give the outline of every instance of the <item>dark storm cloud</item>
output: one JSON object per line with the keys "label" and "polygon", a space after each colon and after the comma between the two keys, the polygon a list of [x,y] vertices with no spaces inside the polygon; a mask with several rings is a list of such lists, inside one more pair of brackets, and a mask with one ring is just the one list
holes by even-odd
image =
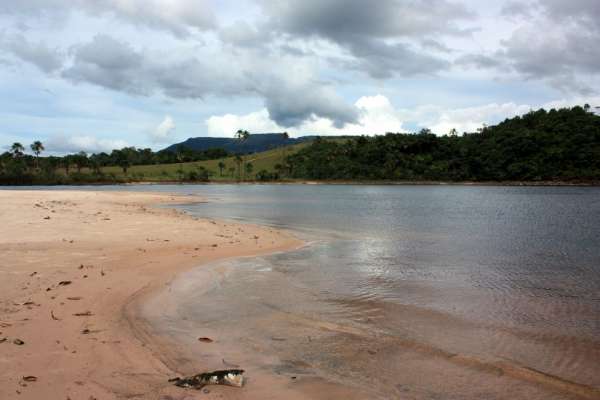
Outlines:
{"label": "dark storm cloud", "polygon": [[294,0],[262,0],[261,3],[272,24],[282,31],[302,35],[315,35],[341,43],[354,37],[388,38],[405,37],[464,32],[455,25],[455,21],[472,16],[463,5],[443,0],[380,0],[375,3],[370,3],[363,0]]}
{"label": "dark storm cloud", "polygon": [[262,0],[261,4],[268,19],[267,25],[274,30],[294,37],[317,38],[333,42],[351,53],[357,60],[349,65],[362,69],[374,78],[388,78],[396,74],[403,76],[434,73],[442,70],[449,66],[448,62],[441,58],[430,54],[412,44],[421,40],[446,35],[459,35],[469,33],[457,27],[456,22],[472,16],[463,5],[444,0],[380,0],[375,3],[369,3],[362,0],[298,0],[294,1],[274,0]]}

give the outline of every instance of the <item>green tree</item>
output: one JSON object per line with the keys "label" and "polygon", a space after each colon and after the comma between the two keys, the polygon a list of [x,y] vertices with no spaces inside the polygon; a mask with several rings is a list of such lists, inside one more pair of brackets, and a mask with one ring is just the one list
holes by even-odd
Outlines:
{"label": "green tree", "polygon": [[30,146],[31,149],[35,155],[35,165],[36,169],[39,168],[39,156],[45,149],[41,141],[34,141]]}
{"label": "green tree", "polygon": [[274,165],[274,168],[278,175],[283,175],[284,169],[285,171],[285,166],[279,163],[278,163]]}
{"label": "green tree", "polygon": [[241,180],[241,171],[242,167],[243,159],[240,154],[236,154],[234,159],[237,165],[238,175],[238,180]]}
{"label": "green tree", "polygon": [[183,181],[185,175],[185,171],[184,170],[180,165],[176,171],[177,176],[179,181]]}
{"label": "green tree", "polygon": [[11,147],[11,152],[14,158],[19,158],[22,156],[23,156],[25,148],[24,147],[21,143],[17,142],[15,142]]}
{"label": "green tree", "polygon": [[82,168],[86,167],[88,164],[88,157],[86,152],[82,151],[81,151],[75,155],[74,160],[78,173],[81,173]]}
{"label": "green tree", "polygon": [[[239,141],[237,142],[242,143],[246,141],[250,136],[250,134],[247,130],[243,130],[239,129],[234,135],[234,137]],[[238,168],[239,174],[238,179],[241,180],[242,178],[241,173],[242,165],[244,162],[244,157],[242,152],[241,155],[240,155],[236,156],[236,162],[238,161],[237,158],[239,156],[240,160],[238,163]]]}
{"label": "green tree", "polygon": [[246,177],[250,177],[253,171],[253,164],[250,162],[249,162],[245,164],[245,175]]}
{"label": "green tree", "polygon": [[221,178],[223,175],[223,170],[226,166],[226,165],[223,161],[219,161],[218,166],[220,173]]}

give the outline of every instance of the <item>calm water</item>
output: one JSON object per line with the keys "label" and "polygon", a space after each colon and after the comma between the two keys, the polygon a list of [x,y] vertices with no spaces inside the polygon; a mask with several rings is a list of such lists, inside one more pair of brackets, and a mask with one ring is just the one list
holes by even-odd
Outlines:
{"label": "calm water", "polygon": [[[596,188],[421,186],[216,186],[180,188],[185,192],[197,192],[213,201],[182,207],[195,215],[255,222],[291,229],[313,243],[302,250],[270,256],[217,263],[208,278],[206,270],[191,272],[181,287],[180,316],[197,323],[194,327],[210,328],[224,335],[243,326],[245,334],[231,338],[232,343],[241,341],[267,354],[274,353],[282,360],[294,360],[292,364],[264,364],[276,371],[334,376],[339,381],[365,384],[363,373],[371,364],[346,352],[350,349],[372,344],[386,352],[400,348],[421,354],[457,354],[467,356],[488,367],[500,360],[544,373],[532,379],[535,385],[546,384],[543,374],[600,389],[600,190]],[[399,386],[388,383],[398,375],[381,373],[369,384],[375,396],[388,397],[397,392]],[[373,355],[387,370],[396,365],[398,357]],[[518,396],[547,397],[548,393],[533,393],[524,387]],[[458,392],[457,396],[476,397],[482,393]],[[208,279],[214,283],[207,290],[198,290]],[[199,312],[198,304],[211,304]],[[271,339],[286,338],[285,345]],[[455,370],[455,380],[464,376]]]}
{"label": "calm water", "polygon": [[[180,207],[194,215],[254,222],[290,229],[312,244],[298,251],[222,262],[190,272],[174,283],[179,293],[177,313],[157,321],[165,332],[177,331],[182,341],[194,342],[193,332],[205,329],[231,343],[242,344],[265,356],[259,367],[276,373],[325,377],[339,383],[371,388],[375,397],[390,398],[406,391],[416,398],[433,398],[440,393],[448,395],[450,388],[439,381],[455,382],[455,398],[503,398],[502,386],[513,386],[512,398],[571,398],[542,391],[546,384],[551,390],[559,378],[572,384],[574,392],[600,389],[600,188],[554,187],[232,185],[140,187],[134,189],[200,194],[212,201]],[[512,378],[485,375],[486,367],[499,365],[499,361],[541,372],[533,378],[508,369],[498,374]],[[425,362],[431,357],[449,364],[439,378],[427,380],[433,369]],[[465,356],[474,363],[466,374],[454,355]],[[483,382],[479,393],[472,386],[472,380]],[[221,360],[224,351],[221,347],[214,360]],[[376,378],[364,372],[368,370],[377,370]]]}

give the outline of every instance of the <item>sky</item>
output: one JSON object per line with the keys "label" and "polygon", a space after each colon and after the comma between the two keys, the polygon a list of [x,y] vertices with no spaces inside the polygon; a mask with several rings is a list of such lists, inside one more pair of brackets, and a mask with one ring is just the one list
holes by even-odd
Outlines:
{"label": "sky", "polygon": [[288,131],[291,136],[311,135],[382,134],[389,132],[413,132],[425,127],[442,136],[453,128],[466,133],[533,109],[583,105],[600,106],[600,0],[533,0],[484,2],[476,0],[26,0],[0,2],[0,151],[17,141],[26,145],[40,139],[49,153],[108,151],[127,146],[160,149],[189,137],[208,136],[232,137],[236,130],[245,129],[252,133]]}

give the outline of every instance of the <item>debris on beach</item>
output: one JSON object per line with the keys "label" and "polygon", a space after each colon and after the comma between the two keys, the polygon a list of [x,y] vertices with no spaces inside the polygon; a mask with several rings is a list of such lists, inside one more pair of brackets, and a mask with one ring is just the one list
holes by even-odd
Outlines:
{"label": "debris on beach", "polygon": [[54,320],[59,321],[60,319],[55,316],[53,312],[53,310],[51,310],[51,318]]}
{"label": "debris on beach", "polygon": [[14,339],[13,342],[16,345],[23,345],[26,343],[20,339]]}
{"label": "debris on beach", "polygon": [[35,382],[37,381],[37,377],[35,376],[23,376],[22,379],[25,382]]}
{"label": "debris on beach", "polygon": [[86,312],[81,312],[73,314],[75,316],[90,316],[94,315],[90,312],[92,311],[84,311]]}
{"label": "debris on beach", "polygon": [[223,385],[237,387],[242,387],[244,383],[244,379],[243,376],[244,370],[238,369],[231,369],[227,370],[221,370],[210,372],[202,373],[188,377],[182,378],[179,377],[168,380],[178,387],[191,388],[198,390],[202,389],[205,385]]}
{"label": "debris on beach", "polygon": [[67,300],[76,301],[76,300],[80,300],[83,298],[79,296],[74,296],[76,297],[67,297]]}
{"label": "debris on beach", "polygon": [[61,281],[57,284],[60,286],[66,286],[71,284],[72,282],[73,281],[66,280],[65,281]]}
{"label": "debris on beach", "polygon": [[199,336],[198,341],[205,343],[211,343],[214,341],[211,338],[207,337],[200,337]]}

